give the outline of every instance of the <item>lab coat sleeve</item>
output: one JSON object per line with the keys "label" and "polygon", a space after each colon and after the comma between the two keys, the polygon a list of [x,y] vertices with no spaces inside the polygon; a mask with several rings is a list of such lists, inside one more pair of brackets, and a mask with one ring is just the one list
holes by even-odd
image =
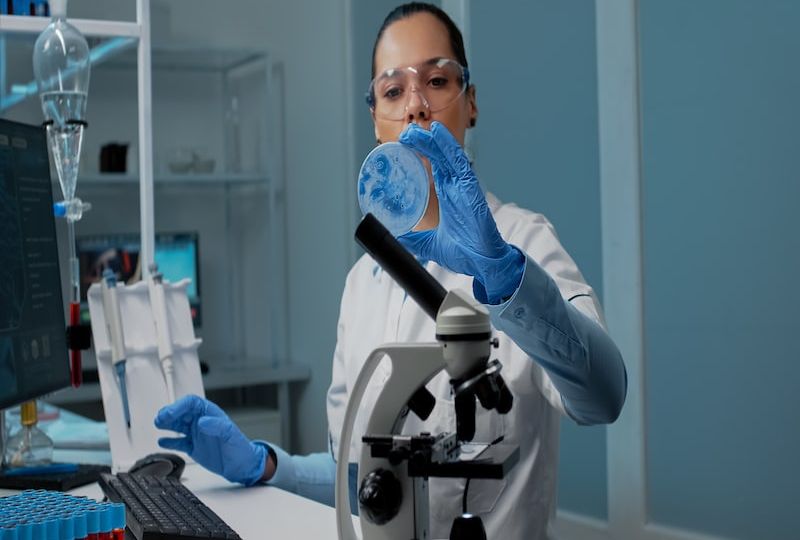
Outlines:
{"label": "lab coat sleeve", "polygon": [[293,456],[274,444],[260,443],[266,445],[274,451],[277,461],[274,475],[266,484],[274,486],[330,506],[334,506],[336,464],[329,452],[314,453],[303,456]]}
{"label": "lab coat sleeve", "polygon": [[544,369],[560,394],[566,413],[580,424],[600,424],[613,422],[620,414],[627,390],[627,375],[620,352],[603,328],[581,312],[569,301],[564,298],[552,277],[538,264],[526,255],[524,274],[517,290],[507,301],[496,305],[487,305],[493,325],[496,329],[506,333],[520,348]]}

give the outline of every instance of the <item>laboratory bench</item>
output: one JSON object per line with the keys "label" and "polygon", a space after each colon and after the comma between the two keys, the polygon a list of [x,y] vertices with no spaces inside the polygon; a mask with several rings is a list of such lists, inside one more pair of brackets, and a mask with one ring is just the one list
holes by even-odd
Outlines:
{"label": "laboratory bench", "polygon": [[[198,498],[227,523],[244,540],[254,540],[292,538],[312,538],[322,540],[337,540],[337,533],[335,511],[330,507],[271,486],[260,486],[246,487],[231,483],[196,464],[187,464],[181,480]],[[98,484],[94,483],[70,491],[71,494],[102,500],[103,494]],[[0,497],[18,493],[11,490],[0,490]],[[134,539],[129,532],[126,538]]]}

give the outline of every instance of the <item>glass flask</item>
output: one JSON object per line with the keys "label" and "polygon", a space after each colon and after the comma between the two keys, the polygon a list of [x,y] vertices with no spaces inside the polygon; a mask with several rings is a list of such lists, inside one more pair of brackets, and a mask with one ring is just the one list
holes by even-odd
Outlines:
{"label": "glass flask", "polygon": [[26,467],[47,465],[52,462],[54,443],[37,425],[38,417],[35,400],[21,404],[21,428],[8,440],[5,453],[5,465],[9,467]]}

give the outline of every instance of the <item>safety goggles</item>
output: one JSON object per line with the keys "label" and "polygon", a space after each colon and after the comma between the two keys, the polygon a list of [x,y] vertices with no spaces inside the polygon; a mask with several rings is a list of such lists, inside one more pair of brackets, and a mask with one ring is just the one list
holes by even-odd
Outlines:
{"label": "safety goggles", "polygon": [[469,70],[453,60],[442,58],[435,58],[418,65],[401,68],[390,68],[374,78],[369,87],[366,97],[367,103],[377,118],[389,120],[401,120],[405,118],[411,96],[416,92],[426,108],[432,113],[445,109],[460,97],[469,85]]}

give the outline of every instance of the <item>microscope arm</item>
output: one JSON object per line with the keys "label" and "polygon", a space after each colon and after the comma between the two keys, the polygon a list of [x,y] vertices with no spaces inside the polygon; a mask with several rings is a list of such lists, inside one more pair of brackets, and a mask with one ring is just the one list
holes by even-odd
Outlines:
{"label": "microscope arm", "polygon": [[[351,515],[348,475],[350,447],[355,420],[360,402],[375,370],[385,356],[392,362],[391,376],[382,389],[376,402],[381,405],[371,412],[366,433],[397,433],[401,428],[402,412],[412,395],[445,367],[441,343],[424,344],[389,344],[373,350],[362,368],[350,393],[338,448],[337,458],[335,503],[337,519],[337,527],[340,540],[361,540],[355,531]],[[412,497],[404,496],[397,517],[386,525],[378,526],[362,519],[361,524],[365,539],[394,538],[410,538],[411,531],[399,528],[414,522],[414,506]],[[413,489],[412,480],[403,473],[403,466],[392,467],[386,459],[371,457],[368,445],[363,445],[359,461],[359,477],[376,468],[396,469],[396,477],[403,479],[402,492],[408,495]]]}

